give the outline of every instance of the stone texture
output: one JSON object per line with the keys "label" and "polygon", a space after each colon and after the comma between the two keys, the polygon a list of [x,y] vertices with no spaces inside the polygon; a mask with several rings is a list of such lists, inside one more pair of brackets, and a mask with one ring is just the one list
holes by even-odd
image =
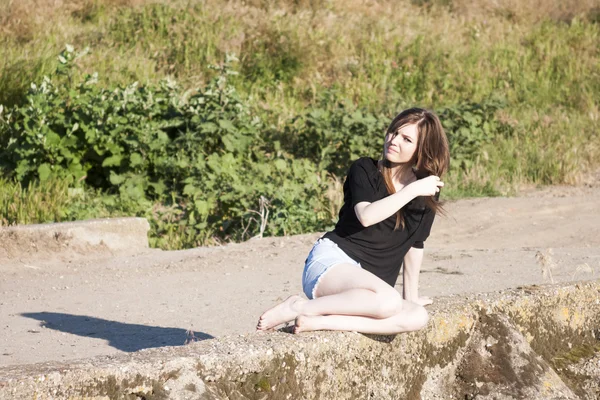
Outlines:
{"label": "stone texture", "polygon": [[[440,299],[431,310],[431,323],[420,332],[390,336],[365,335],[349,332],[323,332],[295,335],[278,332],[233,336],[200,342],[185,346],[145,350],[129,355],[95,358],[67,363],[49,363],[0,368],[0,399],[49,399],[66,398],[125,399],[356,399],[471,399],[568,399],[585,398],[597,388],[585,377],[598,377],[597,351],[600,340],[600,281],[563,286],[528,287],[496,293]],[[588,351],[579,353],[580,372],[576,380],[567,372],[570,364],[557,361],[570,351],[583,348]]]}
{"label": "stone texture", "polygon": [[107,218],[72,222],[44,224],[19,225],[0,228],[0,259],[10,259],[17,256],[21,258],[36,255],[42,256],[49,254],[63,252],[67,249],[81,253],[87,253],[91,251],[139,251],[148,248],[148,238],[149,224],[145,218]]}

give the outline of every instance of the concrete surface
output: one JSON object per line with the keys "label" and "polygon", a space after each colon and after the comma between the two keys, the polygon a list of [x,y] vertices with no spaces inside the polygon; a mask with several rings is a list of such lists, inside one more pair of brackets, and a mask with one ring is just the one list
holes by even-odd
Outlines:
{"label": "concrete surface", "polygon": [[36,254],[40,255],[64,252],[68,250],[84,254],[93,251],[138,251],[148,248],[148,238],[149,224],[145,218],[108,218],[60,223],[21,225],[4,227],[0,227],[0,261],[17,257],[28,257]]}
{"label": "concrete surface", "polygon": [[129,355],[105,356],[65,363],[53,362],[0,368],[0,399],[311,399],[451,399],[596,399],[599,393],[594,381],[599,376],[600,366],[594,364],[600,350],[600,281],[555,286],[531,286],[504,292],[441,298],[431,310],[431,321],[423,331],[395,336],[378,336],[353,333],[320,332],[296,335],[279,332],[229,336],[183,346],[144,350]]}
{"label": "concrete surface", "polygon": [[[0,367],[50,361],[64,361],[103,355],[123,354],[149,348],[184,345],[187,330],[193,330],[198,340],[252,332],[261,313],[291,295],[301,293],[301,277],[304,259],[320,233],[284,237],[271,237],[226,245],[177,251],[143,249],[138,252],[95,250],[80,253],[69,247],[49,248],[39,246],[36,253],[22,252],[9,259],[0,259]],[[544,192],[537,191],[530,197],[471,199],[447,203],[447,217],[436,218],[431,236],[427,241],[420,279],[420,292],[436,300],[442,296],[460,296],[554,282],[559,283],[600,279],[600,188],[551,188]],[[395,288],[402,290],[401,277]]]}
{"label": "concrete surface", "polygon": [[[394,398],[411,399],[600,398],[597,307],[600,270],[600,186],[573,188],[551,188],[514,198],[474,199],[448,203],[448,217],[436,219],[432,235],[427,241],[420,285],[422,294],[434,297],[431,323],[424,331],[391,338],[344,333],[284,334],[255,335],[251,333],[259,314],[291,294],[300,292],[302,262],[319,233],[170,252],[146,248],[147,244],[122,246],[120,250],[111,250],[103,239],[77,241],[81,231],[57,231],[43,225],[37,236],[0,233],[0,399],[25,398],[181,399],[190,398]],[[202,343],[183,346],[189,328]],[[551,281],[562,283],[561,287],[544,286]],[[129,229],[127,223],[115,229]],[[572,283],[584,279],[591,283]],[[118,238],[116,246],[126,243]]]}

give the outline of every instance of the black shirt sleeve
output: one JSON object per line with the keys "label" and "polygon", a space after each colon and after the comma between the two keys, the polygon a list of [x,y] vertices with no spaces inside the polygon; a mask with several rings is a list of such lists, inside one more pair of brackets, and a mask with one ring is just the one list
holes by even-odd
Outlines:
{"label": "black shirt sleeve", "polygon": [[423,215],[423,219],[415,235],[416,239],[412,246],[412,247],[416,248],[423,249],[425,240],[429,237],[432,226],[434,221],[435,213],[432,209],[427,209]]}
{"label": "black shirt sleeve", "polygon": [[377,173],[376,168],[370,160],[365,158],[361,158],[353,163],[350,168],[347,177],[352,200],[352,207],[361,202],[373,202],[377,200],[377,190],[374,185],[372,178],[373,173]]}

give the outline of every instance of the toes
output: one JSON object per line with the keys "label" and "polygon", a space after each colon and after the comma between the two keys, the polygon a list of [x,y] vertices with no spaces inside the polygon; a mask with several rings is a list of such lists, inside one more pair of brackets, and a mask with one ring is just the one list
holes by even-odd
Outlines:
{"label": "toes", "polygon": [[263,321],[259,321],[256,326],[256,329],[259,330],[264,330],[264,328],[261,322]]}

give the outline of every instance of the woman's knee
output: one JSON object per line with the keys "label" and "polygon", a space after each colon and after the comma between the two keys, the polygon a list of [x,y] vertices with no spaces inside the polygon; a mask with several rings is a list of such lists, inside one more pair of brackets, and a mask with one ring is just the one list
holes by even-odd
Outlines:
{"label": "woman's knee", "polygon": [[403,305],[403,310],[394,317],[394,322],[398,333],[402,332],[415,331],[422,329],[429,323],[429,315],[424,307],[410,302],[405,302]]}
{"label": "woman's knee", "polygon": [[413,331],[419,330],[424,328],[428,324],[429,320],[429,315],[426,309],[422,306],[414,304],[411,304],[412,308],[409,313],[408,319],[409,323],[408,330]]}
{"label": "woman's knee", "polygon": [[400,293],[395,290],[396,289],[391,288],[390,290],[381,291],[376,293],[377,302],[376,317],[381,318],[388,318],[396,315],[401,308],[402,304],[402,299]]}

